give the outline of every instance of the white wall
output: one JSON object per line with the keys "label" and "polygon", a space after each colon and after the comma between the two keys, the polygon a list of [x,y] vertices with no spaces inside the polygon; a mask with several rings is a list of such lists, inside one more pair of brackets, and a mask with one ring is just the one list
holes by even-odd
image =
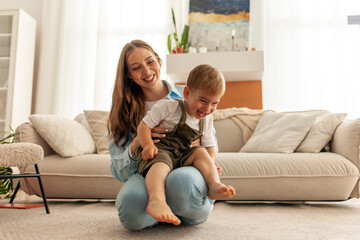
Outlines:
{"label": "white wall", "polygon": [[[33,114],[35,109],[36,89],[42,86],[37,86],[38,67],[40,52],[41,36],[40,38],[41,30],[41,22],[43,11],[47,10],[43,9],[45,0],[0,0],[0,10],[16,9],[21,8],[34,18],[37,22],[37,30],[36,41],[35,56],[34,77],[32,103],[32,112]],[[258,50],[263,50],[264,42],[263,35],[264,37],[264,8],[265,0],[250,0],[250,9],[251,13],[250,22],[250,28],[252,29],[253,33],[250,35],[254,37],[254,41],[249,40],[250,45],[253,42],[254,46],[249,47],[254,47]],[[177,17],[178,29],[182,28],[184,25],[188,23],[188,18],[189,0],[170,0],[170,6],[174,8]],[[51,89],[47,90],[51,92]]]}
{"label": "white wall", "polygon": [[[42,18],[43,4],[44,0],[0,0],[0,10],[10,10],[21,9],[28,13],[31,16],[37,21],[37,27],[36,40],[35,51],[34,74],[33,90],[32,103],[34,104],[35,100],[34,102],[36,92],[35,92],[37,85],[37,74],[39,58],[40,40],[41,16]],[[33,104],[32,109],[34,109],[34,105]]]}

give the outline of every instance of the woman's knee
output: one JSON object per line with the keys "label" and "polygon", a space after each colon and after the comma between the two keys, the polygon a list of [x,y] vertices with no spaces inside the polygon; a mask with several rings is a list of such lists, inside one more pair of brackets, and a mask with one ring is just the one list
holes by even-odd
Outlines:
{"label": "woman's knee", "polygon": [[206,220],[211,211],[213,202],[207,196],[207,188],[206,183],[202,175],[196,168],[192,167],[182,167],[177,169],[176,169],[170,173],[166,181],[166,195],[167,201],[173,212],[184,220],[185,219],[188,224],[197,224],[202,222]]}
{"label": "woman's knee", "polygon": [[185,167],[181,167],[174,170],[169,174],[166,180],[166,189],[169,193],[173,194],[178,195],[182,198],[186,198],[189,196],[193,196],[202,198],[203,196],[207,196],[207,188],[206,183],[201,173],[195,168],[191,166],[187,166]]}

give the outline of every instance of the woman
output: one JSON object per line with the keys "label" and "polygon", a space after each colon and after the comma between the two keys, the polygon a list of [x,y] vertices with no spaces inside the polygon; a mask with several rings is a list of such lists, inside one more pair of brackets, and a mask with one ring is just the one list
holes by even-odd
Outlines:
{"label": "woman", "polygon": [[[116,206],[121,224],[127,229],[140,230],[159,223],[146,212],[148,197],[144,177],[136,172],[136,160],[132,156],[140,142],[136,136],[136,128],[146,113],[158,100],[183,98],[183,87],[175,86],[160,80],[161,59],[151,46],[140,40],[134,40],[124,46],[119,59],[112,99],[112,104],[108,124],[110,135],[109,148],[111,156],[111,170],[114,177],[118,180],[125,183],[122,187],[116,199]],[[207,187],[204,179],[198,170],[191,166],[176,169],[169,174],[166,181],[166,199],[173,213],[180,219],[182,224],[194,225],[204,222],[212,210],[213,202],[207,196]],[[152,134],[155,143],[164,136],[166,129],[154,128]]]}

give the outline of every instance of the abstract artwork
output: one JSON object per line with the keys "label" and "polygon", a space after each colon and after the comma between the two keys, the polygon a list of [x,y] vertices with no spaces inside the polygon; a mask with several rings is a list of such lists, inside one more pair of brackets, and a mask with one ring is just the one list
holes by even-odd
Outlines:
{"label": "abstract artwork", "polygon": [[245,50],[248,45],[249,38],[250,0],[190,0],[189,21],[190,30],[189,33],[189,42],[188,46],[197,48],[201,46],[206,48],[210,51],[234,51]]}

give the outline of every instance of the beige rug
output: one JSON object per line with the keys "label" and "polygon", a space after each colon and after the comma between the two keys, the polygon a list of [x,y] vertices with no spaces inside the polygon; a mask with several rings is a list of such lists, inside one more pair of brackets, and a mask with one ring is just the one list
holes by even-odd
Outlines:
{"label": "beige rug", "polygon": [[[324,240],[331,239],[342,240],[360,239],[360,200],[353,199],[345,202],[330,202],[295,204],[265,203],[241,203],[231,204],[224,202],[217,202],[211,215],[205,223],[195,226],[174,226],[166,224],[160,224],[152,228],[139,231],[128,231],[120,225],[114,205],[114,201],[79,201],[49,200],[51,214],[47,215],[44,208],[38,208],[22,210],[14,209],[0,209],[0,239],[78,239],[173,239],[214,239],[218,240],[227,239],[272,239],[281,240],[304,239],[308,240],[315,239]],[[39,203],[39,198],[33,197],[26,201]]]}

